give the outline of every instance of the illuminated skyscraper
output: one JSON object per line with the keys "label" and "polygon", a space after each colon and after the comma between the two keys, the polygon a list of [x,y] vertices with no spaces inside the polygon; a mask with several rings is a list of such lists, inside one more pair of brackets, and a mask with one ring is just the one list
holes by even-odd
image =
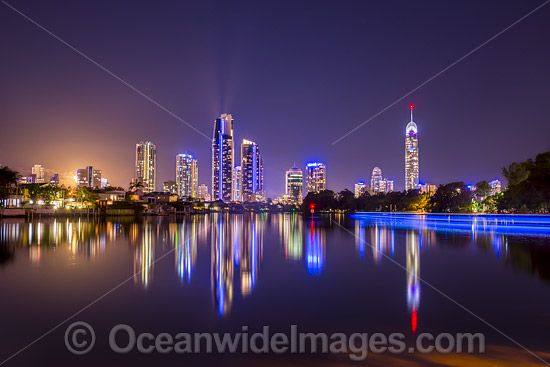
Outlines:
{"label": "illuminated skyscraper", "polygon": [[151,142],[141,142],[136,145],[136,161],[135,165],[136,173],[135,181],[141,181],[144,187],[143,192],[152,192],[156,191],[156,146]]}
{"label": "illuminated skyscraper", "polygon": [[311,162],[306,164],[306,177],[307,193],[312,192],[317,193],[323,190],[326,190],[326,167],[324,163],[318,162]]}
{"label": "illuminated skyscraper", "polygon": [[371,181],[371,189],[373,193],[375,193],[380,192],[379,181],[383,180],[382,179],[382,172],[380,168],[379,167],[375,167],[372,172]]}
{"label": "illuminated skyscraper", "polygon": [[76,182],[78,187],[101,188],[101,170],[96,170],[91,166],[87,166],[86,168],[77,170]]}
{"label": "illuminated skyscraper", "polygon": [[411,112],[411,120],[406,127],[405,150],[405,190],[417,189],[419,181],[419,155],[418,148],[417,125],[413,121],[413,105],[410,106]]}
{"label": "illuminated skyscraper", "polygon": [[364,194],[368,190],[368,186],[362,181],[360,181],[355,184],[355,198],[358,198]]}
{"label": "illuminated skyscraper", "polygon": [[242,193],[241,189],[242,181],[242,173],[241,166],[235,166],[233,172],[233,201],[242,201]]}
{"label": "illuminated skyscraper", "polygon": [[263,165],[260,151],[258,145],[254,142],[244,139],[243,139],[241,147],[241,191],[242,201],[265,201],[265,193],[263,190]]}
{"label": "illuminated skyscraper", "polygon": [[34,165],[31,170],[31,174],[37,175],[36,176],[36,183],[44,183],[45,181],[44,168],[41,166],[43,165]]}
{"label": "illuminated skyscraper", "polygon": [[214,126],[212,144],[212,200],[232,201],[232,180],[234,165],[233,127],[235,122],[231,114],[223,114],[214,121]]}
{"label": "illuminated skyscraper", "polygon": [[188,199],[198,197],[198,161],[190,154],[178,154],[176,157],[176,174],[177,194],[179,198],[184,198]]}
{"label": "illuminated skyscraper", "polygon": [[303,176],[303,171],[294,165],[290,170],[286,171],[285,178],[285,184],[286,190],[285,194],[289,197],[293,198],[297,203],[302,204]]}

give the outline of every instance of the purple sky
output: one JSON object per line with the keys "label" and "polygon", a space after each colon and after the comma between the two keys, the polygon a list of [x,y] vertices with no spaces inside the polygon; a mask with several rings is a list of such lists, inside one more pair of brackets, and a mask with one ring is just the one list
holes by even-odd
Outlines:
{"label": "purple sky", "polygon": [[[225,111],[234,114],[237,150],[243,137],[258,142],[263,156],[267,194],[274,197],[284,192],[284,171],[295,163],[302,168],[309,159],[326,162],[329,189],[352,188],[356,180],[369,181],[373,166],[380,166],[385,177],[394,179],[397,191],[404,189],[404,136],[411,103],[415,104],[415,121],[419,127],[421,181],[437,184],[458,180],[469,182],[500,177],[501,166],[550,150],[550,5],[544,7],[335,145],[331,143],[538,6],[543,1],[499,2],[393,1],[319,2],[307,1],[192,2],[180,3],[85,1],[40,1],[6,0],[10,4],[210,137],[214,119]],[[210,184],[211,142],[5,5],[0,3],[1,137],[0,162],[28,174],[33,163],[72,178],[77,168],[92,165],[102,170],[113,185],[127,186],[134,173],[135,143],[147,139],[157,144],[158,190],[164,180],[173,179],[176,153],[194,153],[199,160],[200,183]]]}

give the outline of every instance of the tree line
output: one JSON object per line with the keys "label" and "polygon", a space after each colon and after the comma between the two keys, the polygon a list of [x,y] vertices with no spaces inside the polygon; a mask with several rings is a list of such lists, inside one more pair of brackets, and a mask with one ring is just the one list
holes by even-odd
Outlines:
{"label": "tree line", "polygon": [[353,192],[346,189],[336,193],[330,190],[325,190],[318,193],[308,193],[303,202],[301,208],[303,212],[318,211],[331,211],[335,210],[377,212],[402,211],[436,213],[550,213],[550,152],[545,152],[536,156],[535,160],[529,159],[525,162],[513,163],[501,170],[508,182],[508,187],[501,193],[493,193],[491,187],[487,181],[481,181],[476,184],[475,190],[470,190],[464,182],[455,182],[439,185],[435,194],[431,195],[414,190],[403,192],[377,193],[372,195],[367,192],[356,198]]}

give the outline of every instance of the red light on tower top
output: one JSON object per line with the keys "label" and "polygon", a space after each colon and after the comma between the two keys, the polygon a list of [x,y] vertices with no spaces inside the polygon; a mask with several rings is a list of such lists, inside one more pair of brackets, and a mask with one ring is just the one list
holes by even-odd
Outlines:
{"label": "red light on tower top", "polygon": [[410,108],[413,109],[414,107],[413,103],[412,105],[411,103]]}

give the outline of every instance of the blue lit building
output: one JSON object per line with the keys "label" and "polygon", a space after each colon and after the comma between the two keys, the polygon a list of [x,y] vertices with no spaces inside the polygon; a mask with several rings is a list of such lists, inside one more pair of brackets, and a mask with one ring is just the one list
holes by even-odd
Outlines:
{"label": "blue lit building", "polygon": [[232,180],[234,164],[234,158],[233,131],[234,121],[231,114],[222,114],[219,118],[215,119],[212,142],[212,200],[232,201]]}
{"label": "blue lit building", "polygon": [[260,150],[258,146],[255,142],[243,139],[241,146],[241,191],[242,201],[249,201],[253,202],[265,200],[265,194],[263,186],[263,165]]}
{"label": "blue lit building", "polygon": [[310,162],[306,164],[306,185],[307,193],[312,192],[317,193],[321,191],[326,190],[326,164],[319,162]]}

